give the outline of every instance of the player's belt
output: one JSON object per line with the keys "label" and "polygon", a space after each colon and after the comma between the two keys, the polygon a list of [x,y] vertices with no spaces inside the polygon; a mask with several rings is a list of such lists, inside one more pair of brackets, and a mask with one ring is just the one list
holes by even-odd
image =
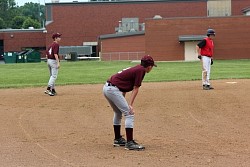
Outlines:
{"label": "player's belt", "polygon": [[203,55],[201,56],[211,57],[213,57],[208,55]]}
{"label": "player's belt", "polygon": [[115,85],[108,81],[107,82],[108,86],[112,86],[117,88],[122,92],[128,92],[124,90],[119,88]]}
{"label": "player's belt", "polygon": [[108,86],[114,86],[115,87],[115,85],[114,85],[110,82],[106,82],[108,83]]}

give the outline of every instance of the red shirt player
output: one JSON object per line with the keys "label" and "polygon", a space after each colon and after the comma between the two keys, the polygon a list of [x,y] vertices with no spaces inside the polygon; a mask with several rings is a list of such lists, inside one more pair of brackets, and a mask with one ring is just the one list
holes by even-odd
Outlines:
{"label": "red shirt player", "polygon": [[214,89],[210,84],[210,76],[211,66],[213,63],[213,52],[214,46],[213,39],[215,36],[215,31],[212,29],[208,29],[207,32],[207,37],[202,40],[202,41],[197,44],[196,49],[199,56],[197,57],[201,60],[202,64],[202,80],[203,90],[209,90]]}
{"label": "red shirt player", "polygon": [[[113,125],[115,137],[113,146],[125,146],[125,149],[132,150],[141,150],[145,149],[145,147],[136,143],[133,139],[134,116],[134,112],[133,105],[138,92],[144,78],[145,74],[150,72],[154,66],[156,66],[152,57],[146,54],[141,60],[141,64],[133,67],[127,68],[110,77],[104,86],[103,91],[104,95],[110,104],[113,109],[114,113],[113,121]],[[120,132],[122,115],[126,116],[125,117],[125,128],[127,141],[122,137]],[[125,98],[126,93],[132,91],[132,94],[128,103]]]}

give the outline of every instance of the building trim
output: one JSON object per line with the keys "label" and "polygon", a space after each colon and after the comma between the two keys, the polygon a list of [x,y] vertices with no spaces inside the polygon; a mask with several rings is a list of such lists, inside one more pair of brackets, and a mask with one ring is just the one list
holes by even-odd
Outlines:
{"label": "building trim", "polygon": [[0,29],[0,33],[4,33],[17,32],[44,32],[47,30],[44,28],[40,29]]}
{"label": "building trim", "polygon": [[135,0],[137,1],[131,0],[119,0],[117,1],[99,1],[83,2],[74,1],[72,2],[67,2],[51,3],[45,3],[45,5],[63,5],[61,4],[68,5],[72,5],[76,4],[74,5],[85,4],[127,4],[144,3],[170,3],[187,2],[207,2],[207,0]]}
{"label": "building trim", "polygon": [[105,39],[114,38],[125,37],[132,36],[141,35],[145,35],[145,31],[142,31],[138,32],[129,32],[123,33],[111,34],[107,34],[99,36],[99,39]]}
{"label": "building trim", "polygon": [[208,36],[202,35],[180,35],[179,38],[179,42],[194,41],[200,41],[207,37]]}
{"label": "building trim", "polygon": [[247,7],[242,9],[242,13],[246,13],[250,11],[250,6]]}

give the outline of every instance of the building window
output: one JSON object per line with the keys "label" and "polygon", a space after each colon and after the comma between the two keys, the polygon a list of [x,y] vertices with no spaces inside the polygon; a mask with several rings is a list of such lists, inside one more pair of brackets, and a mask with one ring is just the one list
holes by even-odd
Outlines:
{"label": "building window", "polygon": [[46,21],[52,21],[52,6],[48,5],[46,7]]}
{"label": "building window", "polygon": [[224,16],[231,16],[231,0],[208,0],[207,3],[207,11],[208,9],[207,13],[208,17],[211,16],[209,17]]}

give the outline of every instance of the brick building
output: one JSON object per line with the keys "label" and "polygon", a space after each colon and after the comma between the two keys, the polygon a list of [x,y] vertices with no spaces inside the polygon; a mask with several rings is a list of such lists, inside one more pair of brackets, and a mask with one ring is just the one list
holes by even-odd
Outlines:
{"label": "brick building", "polygon": [[[196,39],[197,36],[200,37],[204,36],[208,27],[214,28],[216,32],[216,36],[214,40],[215,46],[214,55],[215,59],[249,59],[250,57],[249,52],[250,54],[250,39],[245,36],[250,33],[250,16],[232,16],[230,17],[224,17],[188,18],[190,19],[183,18],[167,19],[155,20],[151,19],[146,21],[145,44],[145,50],[147,54],[154,56],[156,60],[165,60],[169,61],[176,60],[198,60],[197,55],[195,51],[195,47],[198,42],[201,38]],[[184,36],[188,39],[180,38]]]}
{"label": "brick building", "polygon": [[[136,44],[137,48],[145,48],[144,54],[149,54],[157,60],[162,61],[184,60],[188,61],[193,60],[197,60],[197,54],[195,50],[195,47],[198,42],[203,39],[208,28],[214,28],[217,34],[215,41],[216,46],[215,51],[215,59],[246,59],[250,58],[246,51],[250,51],[250,47],[247,45],[242,45],[241,41],[249,43],[250,39],[244,37],[246,34],[250,33],[249,24],[249,18],[244,15],[248,8],[243,8],[250,5],[250,1],[209,1],[203,4],[206,12],[203,16],[193,17],[162,17],[157,19],[151,18],[145,18],[145,34],[144,43]],[[135,49],[135,44],[130,41],[137,41],[139,37],[142,42],[142,34],[138,35],[131,33],[129,33],[122,36],[120,34],[100,35],[101,55],[102,60],[118,59],[123,60],[129,59],[130,60],[134,60],[138,55],[142,55],[144,53],[139,49]]]}
{"label": "brick building", "polygon": [[0,53],[2,56],[3,52],[19,52],[23,50],[32,49],[34,49],[42,52],[43,54],[46,47],[45,39],[46,37],[46,33],[45,35],[46,30],[44,29],[0,29]]}
{"label": "brick building", "polygon": [[[227,32],[234,32],[230,39],[236,43],[241,43],[236,40],[244,38],[234,35],[237,34],[249,33],[249,30],[239,25],[244,25],[248,26],[248,17],[243,15],[243,10],[250,5],[250,0],[223,0],[223,4],[221,0],[160,0],[142,1],[95,2],[46,3],[46,29],[39,32],[32,31],[20,38],[30,41],[30,43],[22,43],[21,40],[14,41],[9,39],[11,32],[0,32],[0,44],[4,51],[18,51],[25,47],[38,47],[43,48],[51,43],[51,34],[55,32],[63,33],[62,37],[61,46],[90,46],[94,53],[90,56],[100,56],[103,60],[134,59],[142,54],[150,54],[158,60],[185,60],[186,45],[191,44],[188,49],[192,47],[192,40],[200,40],[192,38],[192,35],[203,35],[208,27],[213,27],[217,31],[216,45],[222,44],[226,36],[228,36]],[[227,52],[222,51],[220,47],[216,47],[215,53],[221,54],[219,58],[223,59],[230,58],[244,58],[244,56],[235,57],[226,55]],[[34,42],[32,38],[34,33],[39,36],[38,38],[40,43]],[[187,35],[190,41],[182,41],[182,35]],[[231,42],[229,47],[240,47]],[[152,19],[156,16],[162,17],[162,19]],[[237,56],[244,54],[238,52]],[[25,33],[20,31],[15,33]],[[226,28],[226,31],[221,31]],[[220,25],[217,24],[219,20]]]}

